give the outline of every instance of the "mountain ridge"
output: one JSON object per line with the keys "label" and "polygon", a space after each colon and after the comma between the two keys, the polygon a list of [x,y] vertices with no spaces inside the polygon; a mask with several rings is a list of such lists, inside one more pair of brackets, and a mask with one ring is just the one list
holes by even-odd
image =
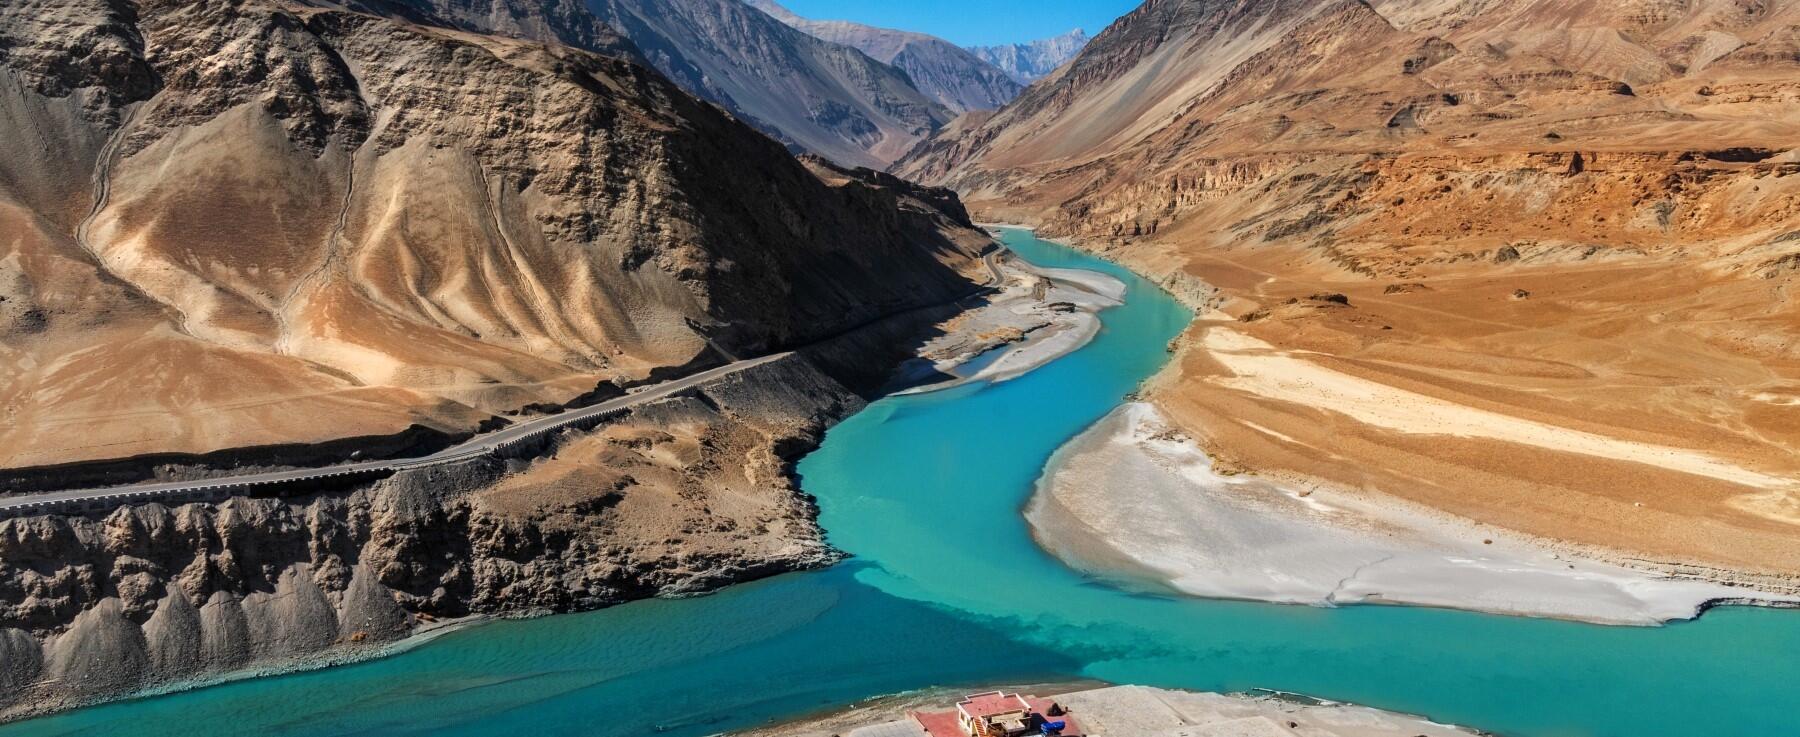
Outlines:
{"label": "mountain ridge", "polygon": [[876,60],[894,66],[907,74],[918,88],[956,114],[997,108],[1014,98],[1023,87],[1003,71],[966,50],[940,38],[917,32],[880,28],[842,20],[811,20],[796,15],[774,0],[745,0],[752,6],[791,26],[827,41],[857,48]]}
{"label": "mountain ridge", "polygon": [[601,22],[630,39],[658,69],[688,90],[739,113],[766,132],[800,148],[848,165],[882,169],[954,115],[918,90],[904,73],[853,48],[820,40],[736,0],[589,0],[587,6]]}
{"label": "mountain ridge", "polygon": [[1049,74],[1072,58],[1090,40],[1084,29],[1077,28],[1059,36],[1022,43],[967,47],[971,53],[1004,71],[1021,85],[1029,85]]}

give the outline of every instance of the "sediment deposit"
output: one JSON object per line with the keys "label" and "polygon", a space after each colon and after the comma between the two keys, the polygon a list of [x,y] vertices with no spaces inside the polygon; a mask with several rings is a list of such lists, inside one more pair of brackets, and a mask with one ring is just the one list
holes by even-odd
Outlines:
{"label": "sediment deposit", "polygon": [[980,303],[937,326],[934,335],[919,348],[919,356],[901,367],[890,388],[904,392],[936,391],[972,382],[998,382],[1016,378],[1085,346],[1101,331],[1100,311],[1122,303],[1126,285],[1112,277],[1095,272],[1037,267],[1005,254],[994,255],[996,285]]}
{"label": "sediment deposit", "polygon": [[1795,592],[1763,591],[1624,567],[1545,547],[1536,541],[1419,508],[1408,509],[1328,488],[1287,486],[1273,479],[1220,470],[1204,451],[1169,425],[1151,404],[1127,403],[1061,450],[1048,468],[1026,513],[1036,535],[1050,551],[1077,568],[1136,585],[1166,586],[1190,595],[1325,606],[1371,603],[1407,604],[1615,624],[1648,625],[1695,617],[1716,602],[1751,602],[1792,606],[1800,602]]}

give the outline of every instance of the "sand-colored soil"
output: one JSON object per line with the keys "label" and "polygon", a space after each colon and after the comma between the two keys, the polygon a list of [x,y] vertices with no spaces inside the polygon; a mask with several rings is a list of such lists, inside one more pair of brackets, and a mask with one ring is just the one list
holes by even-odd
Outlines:
{"label": "sand-colored soil", "polygon": [[[1347,704],[1281,696],[1204,693],[1125,685],[1071,691],[1052,696],[1091,737],[1463,737],[1476,733],[1415,717]],[[741,737],[923,737],[924,731],[904,714],[908,711],[948,710],[961,694],[940,690],[889,697],[844,712],[737,734]],[[1053,690],[1008,687],[1005,691],[1026,694],[1057,693]]]}
{"label": "sand-colored soil", "polygon": [[1800,479],[1756,472],[1699,451],[1629,441],[1472,407],[1340,372],[1306,359],[1304,352],[1285,351],[1223,325],[1208,329],[1200,343],[1209,356],[1233,374],[1215,381],[1220,386],[1255,395],[1280,399],[1340,413],[1366,425],[1411,435],[1441,435],[1486,439],[1639,464],[1775,491],[1800,489]]}
{"label": "sand-colored soil", "polygon": [[1169,426],[1152,405],[1135,403],[1124,405],[1063,449],[1047,471],[1027,512],[1037,537],[1050,551],[1079,568],[1105,576],[1155,580],[1192,595],[1320,605],[1372,602],[1411,604],[1617,624],[1649,625],[1693,616],[1709,602],[1719,600],[1797,601],[1793,596],[1740,589],[1706,581],[1673,578],[1552,551],[1535,542],[1410,506],[1322,488],[1295,488],[1252,475],[1221,473],[1200,448]]}
{"label": "sand-colored soil", "polygon": [[1800,92],[1796,70],[1800,1],[1671,3],[1385,0],[1374,2],[1147,3],[1094,39],[1076,59],[991,116],[966,120],[910,153],[899,172],[957,188],[979,217],[1024,222],[1140,271],[1201,311],[1222,310],[1180,339],[1186,350],[1150,394],[1169,419],[1231,466],[1306,487],[1322,484],[1423,505],[1455,516],[1629,558],[1785,578],[1800,575],[1800,445]]}
{"label": "sand-colored soil", "polygon": [[625,569],[657,560],[687,560],[698,587],[720,572],[707,569],[717,561],[790,561],[829,558],[817,542],[818,530],[782,470],[783,461],[773,452],[774,442],[806,418],[747,415],[728,419],[696,398],[666,399],[643,407],[624,421],[609,424],[591,433],[573,435],[552,454],[476,493],[476,502],[482,509],[516,519],[534,519],[550,535],[589,536],[610,541],[622,559],[608,563]]}
{"label": "sand-colored soil", "polygon": [[1313,267],[1274,276],[1283,248],[1258,253],[1226,252],[1191,261],[1188,272],[1223,288],[1223,311],[1208,314],[1182,339],[1186,349],[1152,391],[1159,406],[1230,468],[1253,471],[1303,488],[1323,484],[1426,505],[1453,515],[1630,559],[1697,569],[1717,568],[1762,576],[1763,585],[1782,587],[1800,568],[1800,483],[1800,409],[1782,402],[1800,382],[1800,367],[1789,354],[1793,328],[1780,320],[1782,284],[1712,276],[1675,266],[1651,269],[1635,265],[1530,266],[1409,281],[1344,278]]}

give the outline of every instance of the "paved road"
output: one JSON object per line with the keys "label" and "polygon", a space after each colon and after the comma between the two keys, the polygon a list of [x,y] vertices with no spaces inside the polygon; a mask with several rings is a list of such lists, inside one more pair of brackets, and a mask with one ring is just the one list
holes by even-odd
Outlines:
{"label": "paved road", "polygon": [[141,502],[198,492],[414,469],[460,462],[495,452],[517,442],[539,436],[579,422],[667,397],[715,379],[791,356],[792,351],[736,362],[678,379],[632,390],[630,394],[588,407],[517,423],[497,431],[477,436],[461,444],[424,457],[374,461],[192,481],[150,483],[92,489],[80,489],[0,499],[0,514],[41,505],[88,501]]}
{"label": "paved road", "polygon": [[990,286],[998,288],[1005,284],[1006,278],[998,263],[998,257],[1004,252],[1005,248],[998,248],[984,255],[983,260],[990,272],[992,281]]}

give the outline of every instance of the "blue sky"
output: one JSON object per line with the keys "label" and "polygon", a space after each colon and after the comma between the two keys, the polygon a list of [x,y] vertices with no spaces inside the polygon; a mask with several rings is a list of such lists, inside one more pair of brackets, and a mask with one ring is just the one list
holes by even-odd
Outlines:
{"label": "blue sky", "polygon": [[1142,0],[778,0],[800,16],[822,20],[850,20],[870,25],[929,33],[962,45],[985,45],[1028,41],[1061,34],[1077,27],[1084,28],[1090,35],[1096,34],[1115,19],[1135,8]]}

